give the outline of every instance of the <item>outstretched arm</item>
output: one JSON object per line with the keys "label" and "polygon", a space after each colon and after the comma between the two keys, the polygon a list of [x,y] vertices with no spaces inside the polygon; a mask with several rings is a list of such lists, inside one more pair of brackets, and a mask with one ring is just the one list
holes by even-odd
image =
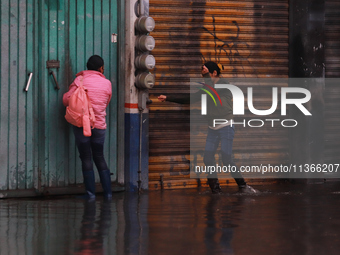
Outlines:
{"label": "outstretched arm", "polygon": [[[178,103],[183,104],[189,104],[190,102],[193,103],[199,101],[201,98],[202,90],[200,90],[195,93],[191,95],[190,94],[190,93],[178,95],[179,94],[173,95],[160,95],[158,98],[159,101],[162,102],[166,101]],[[209,71],[207,67],[203,65],[202,68],[201,73],[204,78],[206,83],[211,83],[211,79],[209,75]]]}
{"label": "outstretched arm", "polygon": [[174,95],[176,96],[168,95],[160,95],[158,98],[159,101],[163,102],[165,101],[178,103],[183,104],[189,104],[190,102],[190,94],[184,94],[180,95]]}

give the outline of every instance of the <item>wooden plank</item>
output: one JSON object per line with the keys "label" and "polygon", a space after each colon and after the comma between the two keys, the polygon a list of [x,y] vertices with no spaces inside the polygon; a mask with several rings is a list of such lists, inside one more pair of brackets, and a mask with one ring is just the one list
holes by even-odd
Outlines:
{"label": "wooden plank", "polygon": [[[109,79],[110,75],[110,71],[108,68],[110,64],[111,63],[107,63],[108,59],[104,56],[103,55],[103,48],[105,47],[102,42],[103,40],[103,28],[104,26],[102,18],[102,14],[104,11],[103,9],[108,7],[103,5],[105,4],[101,1],[96,0],[94,5],[93,8],[94,8],[93,13],[94,13],[93,20],[94,37],[89,39],[91,39],[92,40],[94,49],[93,54],[95,54],[101,56],[104,60],[104,66],[105,68],[104,73],[105,77]],[[109,126],[110,120],[110,114],[109,109],[106,110],[107,114],[106,118],[107,126],[106,135],[105,139],[104,150],[104,156],[110,170],[112,172],[113,169],[111,169],[109,151],[110,151],[109,147],[110,143],[110,135],[111,135],[109,131],[110,125]]]}
{"label": "wooden plank", "polygon": [[32,109],[27,108],[32,112],[32,117],[30,127],[30,131],[32,143],[33,150],[30,152],[32,168],[29,171],[32,182],[32,186],[37,190],[39,190],[40,183],[39,168],[40,161],[38,156],[40,151],[39,148],[41,147],[37,141],[40,139],[39,135],[41,130],[39,124],[36,120],[40,118],[40,114],[38,110],[40,101],[39,88],[38,84],[40,80],[38,75],[37,75],[40,70],[40,62],[35,60],[37,56],[40,56],[40,42],[41,40],[39,32],[34,28],[38,27],[40,15],[38,14],[39,10],[39,5],[38,1],[33,0],[29,0],[31,4],[30,8],[31,8],[32,17],[31,17],[33,21],[31,29],[34,31],[33,36],[34,40],[31,41],[32,45],[32,51],[27,54],[31,54],[31,61],[34,74],[36,74],[32,78],[32,97]]}
{"label": "wooden plank", "polygon": [[[110,37],[108,44],[110,51],[110,61],[111,69],[110,79],[112,83],[112,98],[109,107],[109,112],[110,134],[111,134],[110,139],[109,153],[110,159],[110,164],[113,174],[114,172],[115,178],[113,179],[117,180],[118,150],[118,105],[118,101],[119,101],[118,97],[119,93],[118,88],[118,61],[119,57],[118,50],[118,43],[113,43]],[[118,1],[110,0],[110,23],[111,25],[110,30],[110,34],[114,33],[118,33],[118,16],[119,18],[118,9]]]}
{"label": "wooden plank", "polygon": [[1,109],[0,124],[0,163],[1,161],[0,171],[2,178],[0,178],[0,190],[5,190],[9,188],[8,175],[9,174],[8,170],[9,160],[8,162],[9,150],[8,132],[9,114],[9,74],[9,42],[9,27],[10,23],[9,18],[9,2],[9,0],[2,1],[1,7],[1,30],[0,41],[1,45],[0,54],[0,79],[1,83],[0,90]]}
{"label": "wooden plank", "polygon": [[57,57],[60,61],[61,65],[57,73],[57,78],[59,85],[61,89],[55,92],[56,100],[56,109],[58,118],[56,118],[57,125],[55,130],[58,134],[56,153],[56,186],[64,186],[68,184],[68,181],[66,177],[68,174],[68,161],[67,163],[68,152],[67,139],[68,137],[66,133],[68,125],[64,118],[65,112],[65,108],[62,103],[62,98],[63,94],[68,86],[67,78],[68,66],[66,59],[66,44],[67,46],[66,40],[68,39],[65,28],[66,14],[67,4],[65,0],[58,1],[57,24],[56,26],[57,30]]}
{"label": "wooden plank", "polygon": [[18,47],[18,93],[17,97],[19,102],[17,107],[18,121],[18,135],[18,151],[17,155],[18,157],[18,189],[25,189],[27,180],[26,175],[27,164],[26,151],[28,143],[26,135],[27,126],[26,119],[26,109],[28,105],[32,103],[32,101],[28,102],[26,96],[26,92],[22,91],[26,84],[27,78],[26,64],[27,65],[26,59],[27,59],[26,53],[27,41],[26,43],[27,33],[26,27],[27,21],[26,19],[27,15],[27,10],[26,1],[20,0],[18,8],[19,17],[18,18],[18,32],[19,36]]}
{"label": "wooden plank", "polygon": [[[76,40],[77,38],[76,45],[77,49],[76,64],[76,73],[86,69],[86,62],[88,58],[88,57],[85,56],[85,44],[86,36],[85,38],[86,33],[85,28],[85,5],[84,1],[78,0],[77,0],[76,11],[76,18],[77,16],[76,25],[76,36],[77,34]],[[76,163],[76,183],[83,183],[83,178],[81,169],[81,162],[79,158],[77,158]],[[79,155],[78,150],[76,153],[77,157]]]}
{"label": "wooden plank", "polygon": [[[28,74],[32,72],[33,74],[29,90],[25,93],[26,109],[26,121],[26,147],[25,145],[26,153],[25,157],[26,165],[26,189],[32,189],[34,186],[34,165],[35,155],[34,138],[34,111],[34,106],[35,104],[34,95],[36,91],[35,87],[36,83],[35,83],[37,75],[34,71],[34,61],[34,55],[35,57],[34,50],[34,34],[33,30],[34,26],[34,11],[33,0],[28,0],[26,8],[27,16],[26,28],[27,32],[26,39],[26,68],[24,74]],[[28,76],[25,77],[25,82],[29,81],[28,80]]]}
{"label": "wooden plank", "polygon": [[[114,81],[111,76],[113,74],[112,65],[111,45],[110,41],[111,37],[111,23],[112,21],[111,14],[113,18],[114,13],[111,13],[111,1],[102,1],[101,6],[101,33],[100,42],[94,37],[94,42],[97,46],[99,51],[99,44],[101,47],[99,55],[101,55],[104,60],[105,70],[104,76],[108,79]],[[106,159],[111,172],[115,174],[114,179],[116,176],[116,147],[115,143],[116,138],[115,122],[116,119],[114,111],[111,106],[114,101],[116,100],[114,90],[111,101],[111,103],[107,109],[107,113],[106,120],[108,125],[107,134],[104,150],[105,155],[105,159]]]}
{"label": "wooden plank", "polygon": [[[111,70],[110,52],[111,40],[111,22],[110,24],[111,19],[110,18],[111,16],[110,1],[102,1],[102,31],[101,42],[96,41],[95,43],[97,44],[101,43],[102,47],[101,56],[103,57],[106,67],[109,70]],[[106,74],[107,78],[111,80],[111,74],[110,72],[106,72]]]}
{"label": "wooden plank", "polygon": [[[58,127],[58,104],[57,91],[55,88],[55,83],[51,76],[48,72],[49,77],[48,90],[48,112],[46,112],[47,122],[46,128],[46,132],[48,143],[47,151],[48,155],[48,167],[45,172],[48,172],[48,187],[56,187],[58,180],[57,172],[58,162],[58,152],[60,148],[58,141],[61,137],[59,136]],[[58,60],[58,1],[49,0],[48,11],[48,42],[47,46],[46,51],[47,60]],[[53,71],[58,78],[59,69],[54,68],[50,70],[48,68],[46,72]]]}
{"label": "wooden plank", "polygon": [[[103,45],[109,47],[109,63],[110,69],[105,72],[105,76],[109,72],[109,78],[112,84],[112,96],[111,101],[107,109],[108,137],[108,163],[111,173],[113,173],[111,180],[117,180],[117,167],[118,161],[117,155],[118,147],[118,139],[117,135],[118,129],[118,78],[118,65],[117,67],[118,60],[117,43],[112,43],[110,37],[108,42]],[[110,0],[110,7],[109,5],[110,13],[110,28],[107,34],[110,35],[113,33],[117,33],[118,11],[117,1]],[[104,38],[108,39],[107,36]]]}
{"label": "wooden plank", "polygon": [[86,38],[84,47],[85,51],[85,58],[88,59],[92,54],[93,56],[94,48],[94,21],[93,23],[94,15],[94,10],[93,1],[91,0],[86,0],[85,3],[85,38]]}
{"label": "wooden plank", "polygon": [[[93,44],[93,50],[94,54],[101,55],[102,53],[102,45],[100,41],[100,38],[102,38],[102,11],[103,5],[102,1],[95,0],[95,3],[93,7],[94,8],[93,15],[93,23],[94,21],[93,28],[93,35],[94,37],[92,38]],[[105,70],[105,75],[107,72],[107,70]]]}
{"label": "wooden plank", "polygon": [[[77,42],[77,25],[76,27],[77,19],[77,4],[76,6],[77,1],[68,1],[69,6],[68,13],[68,21],[69,23],[67,28],[68,30],[68,51],[67,53],[69,57],[69,78],[66,91],[68,91],[68,87],[73,81],[77,72],[78,72],[77,67],[77,49],[78,51]],[[68,170],[69,168],[68,177],[68,184],[76,184],[76,172],[82,171],[79,168],[80,164],[75,163],[79,161],[77,148],[76,148],[74,136],[71,125],[68,123],[68,129],[69,145],[68,149],[69,153],[68,160]]]}
{"label": "wooden plank", "polygon": [[9,111],[8,134],[9,144],[8,148],[9,154],[8,158],[9,170],[9,189],[16,189],[18,186],[18,157],[17,159],[18,151],[18,139],[17,135],[18,129],[18,115],[17,113],[19,104],[18,99],[18,86],[14,86],[18,84],[18,46],[19,42],[18,35],[18,21],[19,17],[18,8],[18,3],[11,0],[9,12],[11,13],[9,20],[11,25],[9,31],[9,38],[10,42],[9,49],[9,85],[15,84],[13,86],[9,86]]}
{"label": "wooden plank", "polygon": [[[159,181],[150,181],[149,184],[149,190],[160,190],[165,189],[169,190],[178,189],[189,188],[193,188],[197,189],[199,187],[207,188],[208,189],[207,179],[204,178],[200,180],[196,179],[192,179],[184,178],[185,179],[177,180],[167,180],[163,182],[163,184]],[[261,185],[271,183],[276,183],[279,181],[272,179],[259,179],[245,178],[246,182],[251,185]],[[230,186],[237,186],[236,182],[232,179],[221,179],[219,184],[223,187]]]}
{"label": "wooden plank", "polygon": [[[50,166],[49,161],[49,139],[47,139],[49,132],[48,118],[49,108],[50,108],[48,94],[49,96],[49,88],[53,86],[50,80],[50,77],[46,68],[46,61],[49,57],[48,53],[49,31],[49,16],[47,11],[49,7],[49,0],[44,3],[39,3],[38,6],[39,7],[37,24],[39,28],[39,35],[38,40],[39,50],[39,54],[38,58],[42,61],[38,63],[39,80],[37,84],[38,90],[38,101],[39,117],[38,115],[39,123],[38,131],[39,137],[39,150],[38,154],[39,166],[39,171],[37,179],[38,179],[38,188],[41,189],[41,187],[49,185],[49,170]],[[48,22],[41,22],[42,20],[46,21],[47,19]],[[44,86],[40,85],[44,83]]]}
{"label": "wooden plank", "polygon": [[76,36],[77,34],[76,41],[77,54],[76,63],[76,73],[86,69],[86,62],[88,58],[88,57],[85,56],[85,51],[84,53],[85,47],[86,36],[85,25],[85,5],[84,1],[77,1],[76,8]]}

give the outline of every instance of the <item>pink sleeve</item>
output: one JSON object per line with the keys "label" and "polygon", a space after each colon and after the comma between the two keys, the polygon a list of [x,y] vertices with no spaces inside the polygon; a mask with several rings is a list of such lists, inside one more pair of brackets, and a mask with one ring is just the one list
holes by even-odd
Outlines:
{"label": "pink sleeve", "polygon": [[109,84],[109,90],[108,88],[109,99],[108,99],[106,107],[108,106],[110,101],[112,97],[112,85],[110,81]]}
{"label": "pink sleeve", "polygon": [[63,97],[63,102],[64,106],[68,106],[69,102],[69,99],[70,97],[74,92],[77,88],[77,87],[74,82],[70,85],[69,90],[69,91],[64,94]]}

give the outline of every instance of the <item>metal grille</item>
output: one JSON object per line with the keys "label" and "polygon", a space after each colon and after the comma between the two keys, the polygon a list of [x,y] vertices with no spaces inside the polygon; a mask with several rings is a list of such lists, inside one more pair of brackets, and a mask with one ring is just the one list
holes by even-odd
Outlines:
{"label": "metal grille", "polygon": [[[190,78],[198,78],[200,69],[200,65],[209,60],[215,61],[224,65],[223,77],[254,77],[263,78],[268,77],[275,78],[288,77],[288,0],[260,1],[206,1],[200,0],[190,1],[186,0],[180,1],[150,0],[150,15],[156,20],[156,27],[152,34],[156,41],[156,47],[152,52],[156,59],[156,67],[154,71],[157,85],[153,88],[151,98],[154,102],[150,108],[150,138],[149,185],[150,189],[165,188],[188,187],[196,186],[200,184],[197,180],[189,179],[189,151],[190,142],[189,135],[190,125],[189,120],[190,114],[188,106],[169,103],[158,103],[156,97],[160,94],[170,94],[189,93]],[[287,159],[288,143],[288,135],[284,130],[272,135],[268,129],[255,133],[243,133],[240,129],[234,140],[234,153],[236,163],[240,162],[251,164],[262,162],[284,163]],[[276,146],[269,146],[271,142]]]}
{"label": "metal grille", "polygon": [[339,59],[340,53],[340,2],[335,0],[327,0],[325,4],[326,4],[325,22],[325,41],[326,45],[325,49],[326,69],[326,78],[340,78],[340,57]]}
{"label": "metal grille", "polygon": [[[339,115],[340,104],[339,100],[340,96],[340,86],[335,82],[330,82],[326,83],[325,96],[325,162],[330,163],[339,163],[340,147],[340,138],[339,134],[340,124],[340,113]],[[325,56],[326,78],[340,78],[340,6],[340,2],[335,0],[326,0],[325,27]]]}

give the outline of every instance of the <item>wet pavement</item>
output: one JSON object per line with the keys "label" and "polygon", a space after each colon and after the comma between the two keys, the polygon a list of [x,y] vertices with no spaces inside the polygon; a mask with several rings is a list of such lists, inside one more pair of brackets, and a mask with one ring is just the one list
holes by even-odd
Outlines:
{"label": "wet pavement", "polygon": [[111,254],[239,254],[243,255],[262,254],[340,254],[340,182],[313,184],[297,184],[285,183],[260,186],[254,186],[262,192],[257,195],[239,194],[236,187],[223,187],[224,194],[214,196],[207,190],[188,189],[147,192],[140,195],[128,193],[115,193],[112,201],[104,201],[100,196],[94,201],[88,202],[68,196],[39,199],[0,199],[0,254]]}

